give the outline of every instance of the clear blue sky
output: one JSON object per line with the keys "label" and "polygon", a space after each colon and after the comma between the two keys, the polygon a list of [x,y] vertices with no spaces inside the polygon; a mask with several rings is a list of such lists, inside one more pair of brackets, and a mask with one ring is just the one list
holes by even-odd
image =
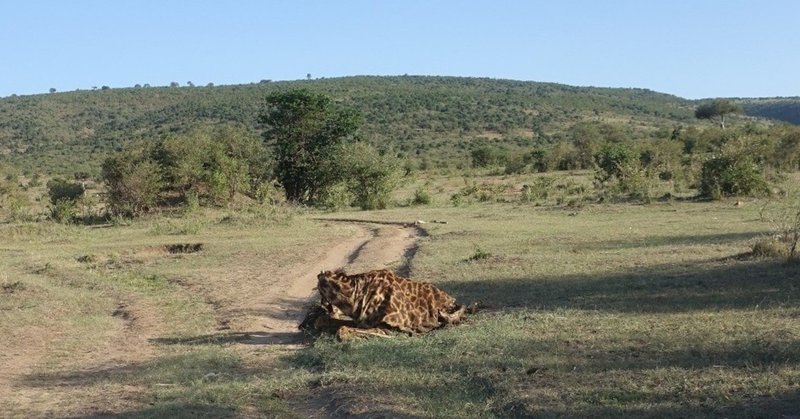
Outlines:
{"label": "clear blue sky", "polygon": [[166,85],[173,81],[198,85],[248,83],[264,79],[283,80],[354,75],[396,75],[400,74],[470,76],[553,82],[584,86],[641,87],[689,98],[719,97],[800,96],[800,0],[656,0],[438,1],[434,0],[308,1],[56,0],[5,0],[0,10],[0,95],[46,93],[51,86],[61,92],[95,86],[128,87],[137,84]]}

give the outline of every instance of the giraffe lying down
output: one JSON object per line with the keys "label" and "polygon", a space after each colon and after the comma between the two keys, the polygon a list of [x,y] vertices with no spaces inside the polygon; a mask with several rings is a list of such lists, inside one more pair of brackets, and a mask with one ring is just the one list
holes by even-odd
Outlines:
{"label": "giraffe lying down", "polygon": [[410,334],[422,333],[448,325],[458,324],[467,310],[474,313],[474,306],[468,310],[465,306],[457,304],[454,298],[430,283],[419,282],[401,277],[388,270],[376,270],[348,276],[343,270],[321,272],[318,276],[318,287],[321,297],[321,305],[313,307],[300,326],[300,329],[335,330],[338,338],[342,340],[358,336],[389,336],[389,329],[399,330]]}

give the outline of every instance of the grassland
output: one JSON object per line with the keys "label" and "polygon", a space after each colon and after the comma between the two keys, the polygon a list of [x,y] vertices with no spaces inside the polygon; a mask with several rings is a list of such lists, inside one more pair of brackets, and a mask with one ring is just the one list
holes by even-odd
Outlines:
{"label": "grassland", "polygon": [[[535,182],[534,177],[413,179],[397,198],[405,203],[420,186],[432,192],[433,204],[370,212],[313,213],[294,209],[211,211],[95,228],[38,223],[0,225],[0,317],[0,351],[4,367],[0,380],[1,416],[160,417],[318,417],[360,415],[379,417],[622,417],[782,417],[800,411],[800,346],[799,265],[749,256],[752,243],[775,230],[762,214],[763,200],[700,202],[672,199],[647,205],[590,203],[584,194],[585,175],[561,176],[559,193],[529,201],[518,199],[520,185]],[[270,331],[251,328],[270,313],[246,310],[261,288],[293,280],[285,274],[322,257],[335,244],[357,233],[352,225],[314,220],[319,217],[398,221],[427,220],[408,265],[412,278],[434,282],[463,302],[480,301],[485,308],[465,324],[420,336],[339,343],[328,336],[299,345],[250,338]],[[163,246],[176,243],[204,243],[202,252],[172,255]],[[460,191],[464,199],[450,199]]]}

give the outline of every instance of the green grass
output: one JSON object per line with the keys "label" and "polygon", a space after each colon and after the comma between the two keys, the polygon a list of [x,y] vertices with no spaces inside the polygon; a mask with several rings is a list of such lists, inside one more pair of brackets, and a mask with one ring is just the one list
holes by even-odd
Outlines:
{"label": "green grass", "polygon": [[[33,360],[14,385],[29,401],[7,399],[0,404],[3,416],[117,414],[126,417],[303,417],[324,407],[353,415],[444,417],[711,417],[779,417],[800,411],[800,286],[800,264],[747,256],[756,242],[775,230],[759,213],[760,202],[667,202],[648,205],[610,204],[556,205],[555,199],[526,203],[514,198],[452,205],[448,197],[466,184],[461,177],[432,181],[433,204],[369,212],[345,212],[321,216],[392,221],[429,221],[410,265],[411,278],[433,282],[464,303],[480,301],[484,308],[461,325],[419,336],[340,343],[326,336],[300,351],[276,345],[236,345],[237,335],[217,330],[218,308],[258,289],[253,279],[321,256],[332,242],[353,233],[347,226],[309,221],[320,214],[276,210],[204,211],[168,218],[156,218],[102,228],[37,223],[0,225],[0,313],[0,351],[13,354],[24,346]],[[177,243],[204,243],[201,253],[170,255],[163,246]],[[137,326],[157,332],[155,339],[146,343],[136,339]],[[480,182],[519,184],[522,178],[486,178]],[[409,198],[424,179],[408,186]],[[129,308],[132,321],[116,314]]]}
{"label": "green grass", "polygon": [[[487,308],[464,325],[418,338],[350,344],[321,341],[295,361],[321,372],[328,387],[342,394],[355,412],[368,407],[374,391],[389,395],[389,413],[442,417],[572,416],[725,417],[779,416],[796,412],[800,404],[797,387],[800,382],[800,328],[798,307],[800,268],[778,259],[752,259],[740,256],[751,250],[752,242],[771,230],[770,224],[759,220],[756,204],[737,209],[728,202],[660,204],[647,206],[591,205],[573,216],[571,210],[500,204],[477,205],[466,208],[414,208],[414,218],[448,220],[447,224],[427,224],[430,235],[422,244],[412,264],[412,277],[434,282],[465,303],[480,300]],[[369,215],[378,219],[409,219],[407,210],[393,210]],[[493,256],[473,260],[477,248]]]}

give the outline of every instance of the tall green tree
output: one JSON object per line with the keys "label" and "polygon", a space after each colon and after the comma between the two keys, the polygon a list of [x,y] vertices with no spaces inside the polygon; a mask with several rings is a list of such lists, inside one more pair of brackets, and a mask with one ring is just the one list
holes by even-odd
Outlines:
{"label": "tall green tree", "polygon": [[361,116],[354,111],[338,107],[330,97],[304,89],[298,89],[285,92],[274,93],[268,96],[259,120],[265,127],[264,137],[267,143],[273,147],[276,160],[276,177],[285,190],[287,200],[304,203],[314,203],[326,188],[337,181],[329,175],[330,171],[327,166],[337,164],[330,159],[334,154],[335,147],[354,138],[361,124]]}
{"label": "tall green tree", "polygon": [[697,107],[695,111],[695,117],[699,119],[707,119],[719,124],[720,128],[725,129],[725,125],[726,115],[742,113],[743,111],[741,105],[725,99],[718,99],[711,102],[702,104]]}

